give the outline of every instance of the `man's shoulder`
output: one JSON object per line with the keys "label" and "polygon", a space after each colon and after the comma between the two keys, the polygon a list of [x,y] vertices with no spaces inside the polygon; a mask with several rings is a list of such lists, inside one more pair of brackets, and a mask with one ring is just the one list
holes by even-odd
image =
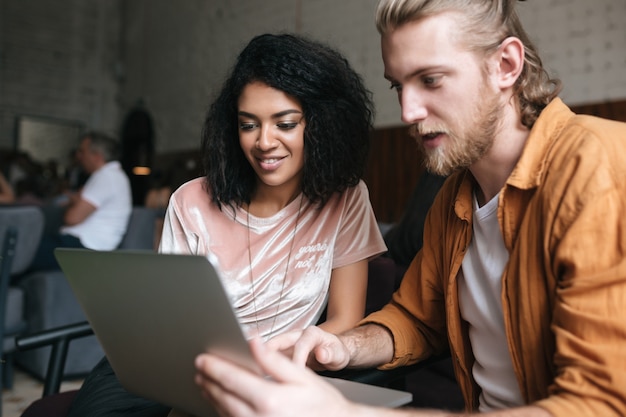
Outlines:
{"label": "man's shoulder", "polygon": [[123,169],[121,165],[118,161],[110,161],[105,164],[91,174],[87,181],[100,178],[113,178],[122,176],[128,178],[127,174]]}
{"label": "man's shoulder", "polygon": [[577,114],[570,118],[558,137],[558,144],[553,151],[557,154],[566,154],[568,159],[575,157],[583,160],[594,159],[598,163],[623,165],[623,156],[626,152],[626,123],[584,114]]}
{"label": "man's shoulder", "polygon": [[[619,138],[623,138],[626,131],[626,123],[618,121],[587,114],[573,113],[570,108],[559,99],[554,99],[542,113],[536,124],[539,126],[539,130],[543,130],[551,136],[555,136],[558,138],[567,138],[569,143],[572,144],[572,139],[579,138],[586,140],[597,140],[614,142]],[[626,141],[620,139],[618,142],[620,146],[626,146]]]}
{"label": "man's shoulder", "polygon": [[[526,174],[520,174],[522,178],[530,178],[533,183],[544,176],[537,176],[535,172],[541,172],[545,175],[557,172],[560,176],[569,171],[572,175],[587,176],[597,168],[607,167],[616,163],[623,165],[621,161],[626,150],[626,123],[611,120],[590,115],[573,113],[560,99],[555,99],[543,111],[531,130],[528,142],[521,159],[518,163],[518,167],[526,167]],[[577,165],[573,170],[572,163]]]}
{"label": "man's shoulder", "polygon": [[[569,124],[571,128],[580,129],[596,136],[600,139],[604,139],[613,141],[617,138],[623,138],[626,131],[626,122],[608,119],[586,114],[576,114],[572,119],[571,117]],[[623,139],[621,143],[626,143]]]}

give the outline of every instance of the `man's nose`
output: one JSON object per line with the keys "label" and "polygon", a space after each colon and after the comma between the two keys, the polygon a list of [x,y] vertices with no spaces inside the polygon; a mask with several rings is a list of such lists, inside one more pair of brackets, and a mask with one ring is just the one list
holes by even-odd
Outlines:
{"label": "man's nose", "polygon": [[401,119],[404,123],[411,124],[422,122],[427,117],[428,113],[424,95],[409,88],[404,88],[400,95],[401,115]]}

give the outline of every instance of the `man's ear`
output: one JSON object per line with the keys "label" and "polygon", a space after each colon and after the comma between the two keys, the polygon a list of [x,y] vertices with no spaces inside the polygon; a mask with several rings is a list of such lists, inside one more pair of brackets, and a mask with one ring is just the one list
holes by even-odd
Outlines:
{"label": "man's ear", "polygon": [[524,67],[524,45],[517,37],[507,37],[500,45],[494,56],[497,61],[497,82],[500,89],[504,90],[513,86],[519,77]]}

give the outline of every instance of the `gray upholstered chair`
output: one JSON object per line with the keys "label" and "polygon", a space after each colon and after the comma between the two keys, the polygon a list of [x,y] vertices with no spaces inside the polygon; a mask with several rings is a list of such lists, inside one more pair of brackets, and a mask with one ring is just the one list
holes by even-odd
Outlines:
{"label": "gray upholstered chair", "polygon": [[37,248],[44,226],[43,213],[35,206],[0,206],[0,274],[0,343],[2,343],[0,352],[4,363],[0,363],[0,394],[3,387],[11,388],[13,381],[13,354],[15,350],[15,338],[26,329],[26,322],[24,316],[24,295],[22,290],[18,287],[11,285],[11,280],[24,272],[30,264]]}
{"label": "gray upholstered chair", "polygon": [[158,210],[141,206],[134,206],[132,210],[127,229],[124,237],[118,247],[118,249],[151,250],[154,248],[154,238],[155,226],[158,214]]}
{"label": "gray upholstered chair", "polygon": [[[85,316],[62,272],[58,269],[49,271],[37,271],[30,273],[22,278],[18,283],[25,293],[26,313],[29,333],[35,333],[86,320]],[[154,240],[154,228],[157,217],[157,210],[138,206],[134,206],[132,211],[127,230],[123,239],[118,248],[128,250],[153,250]],[[82,376],[88,373],[102,357],[104,354],[95,336],[78,339],[70,345],[63,373],[66,377]],[[50,346],[27,350],[16,354],[16,362],[31,374],[44,380],[47,372],[51,350]],[[53,214],[52,222],[58,222],[56,210],[50,210],[45,212]]]}

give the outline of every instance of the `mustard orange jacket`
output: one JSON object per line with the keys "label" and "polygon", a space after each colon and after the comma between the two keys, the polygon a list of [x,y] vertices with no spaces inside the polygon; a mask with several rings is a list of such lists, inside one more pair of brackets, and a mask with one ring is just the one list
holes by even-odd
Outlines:
{"label": "mustard orange jacket", "polygon": [[[509,257],[502,278],[502,302],[506,334],[514,369],[525,402],[543,407],[557,416],[626,416],[626,124],[572,113],[559,99],[555,99],[541,114],[531,131],[521,157],[499,195],[498,218]],[[479,389],[471,375],[473,357],[466,324],[460,317],[456,278],[472,235],[472,190],[475,182],[468,170],[451,175],[440,191],[426,219],[423,247],[411,264],[398,291],[384,309],[367,317],[364,321],[383,325],[393,333],[395,348],[394,360],[386,368],[414,363],[433,354],[450,351],[468,411],[477,409]]]}

